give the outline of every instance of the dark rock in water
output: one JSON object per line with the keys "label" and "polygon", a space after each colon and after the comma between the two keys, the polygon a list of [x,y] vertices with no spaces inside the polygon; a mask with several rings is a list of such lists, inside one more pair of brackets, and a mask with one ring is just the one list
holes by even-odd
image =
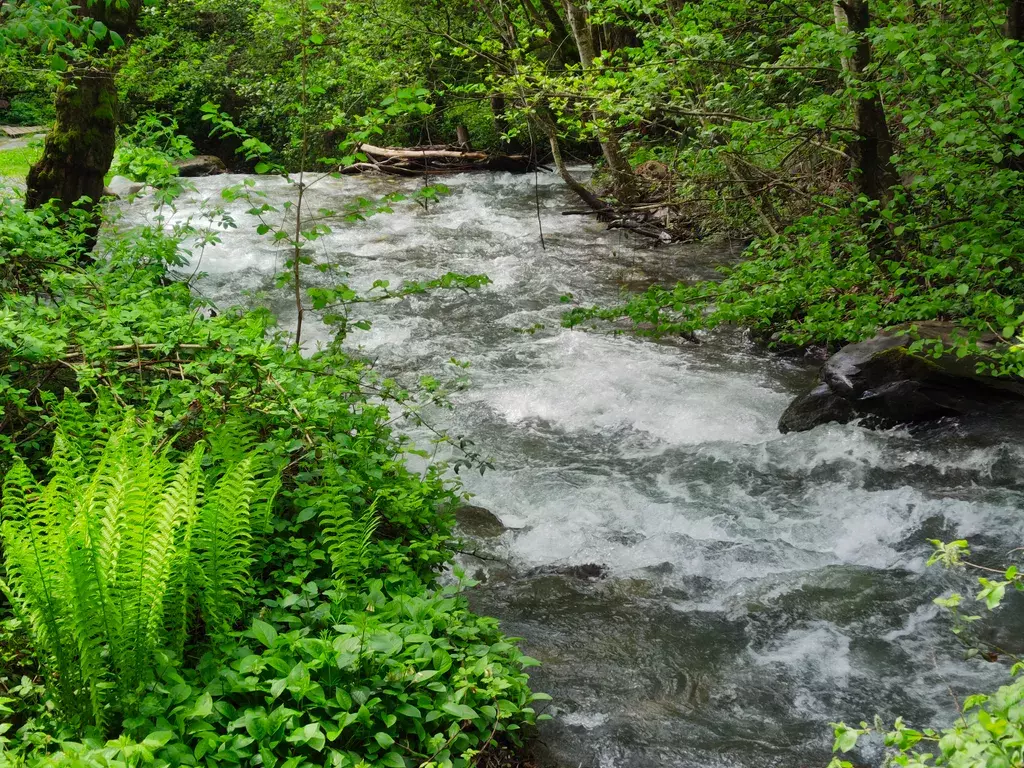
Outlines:
{"label": "dark rock in water", "polygon": [[193,158],[178,160],[174,164],[180,177],[197,177],[215,175],[227,173],[227,168],[225,164],[220,158],[210,155],[201,155]]}
{"label": "dark rock in water", "polygon": [[454,514],[459,530],[466,535],[479,538],[494,538],[500,536],[506,529],[499,519],[490,511],[482,507],[470,505],[463,505],[455,510]]}
{"label": "dark rock in water", "polygon": [[[1015,378],[983,376],[976,373],[977,358],[944,354],[938,358],[910,352],[908,348],[916,338],[941,340],[947,346],[952,344],[956,330],[952,323],[923,322],[914,324],[912,334],[904,333],[906,326],[881,333],[870,340],[846,346],[825,363],[813,388],[793,402],[781,417],[779,429],[783,432],[805,431],[829,422],[846,423],[859,418],[869,427],[882,428],[925,422],[942,418],[977,415],[1024,404],[1024,381]],[[978,341],[981,351],[998,351],[1003,342],[993,334]]]}
{"label": "dark rock in water", "polygon": [[808,392],[794,400],[788,407],[780,419],[779,428],[782,433],[807,431],[821,424],[833,422],[840,423],[847,423],[855,419],[858,415],[851,402],[835,394],[825,383],[819,383]]}
{"label": "dark rock in water", "polygon": [[559,575],[581,580],[595,580],[604,578],[607,574],[607,567],[599,564],[588,563],[588,564],[562,566],[552,565],[534,568],[527,572],[527,576],[546,575]]}

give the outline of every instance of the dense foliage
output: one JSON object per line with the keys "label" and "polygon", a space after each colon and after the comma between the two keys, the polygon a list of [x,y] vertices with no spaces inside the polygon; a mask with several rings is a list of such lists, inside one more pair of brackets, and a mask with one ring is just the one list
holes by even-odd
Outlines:
{"label": "dense foliage", "polygon": [[198,249],[217,235],[195,223],[110,231],[99,246],[103,259],[81,262],[84,216],[47,209],[28,211],[9,197],[0,204],[0,392],[3,398],[3,540],[6,572],[0,672],[0,750],[8,764],[139,765],[237,764],[290,765],[471,765],[489,751],[520,743],[518,731],[536,719],[524,669],[533,663],[499,633],[496,622],[470,614],[457,586],[441,588],[437,580],[452,554],[451,511],[460,493],[439,464],[418,475],[405,468],[406,443],[391,430],[395,413],[415,419],[422,404],[444,397],[439,383],[417,394],[334,347],[305,358],[264,311],[211,313],[174,274],[186,238]]}
{"label": "dense foliage", "polygon": [[[245,184],[225,193],[250,200],[260,233],[292,249],[280,282],[294,287],[300,324],[290,336],[265,311],[209,313],[178,276],[186,240],[197,250],[217,240],[218,214],[165,231],[161,208],[153,225],[102,238],[95,256],[96,200],[63,199],[55,206],[22,203],[0,198],[0,447],[0,468],[8,475],[3,528],[11,614],[4,614],[0,670],[8,719],[0,733],[11,760],[60,764],[467,765],[535,719],[523,669],[531,663],[436,577],[451,557],[449,509],[459,496],[438,465],[417,477],[404,467],[408,446],[389,427],[393,409],[415,420],[423,403],[444,398],[437,381],[409,389],[332,347],[306,358],[299,351],[304,309],[324,312],[342,339],[350,329],[344,307],[435,289],[481,286],[486,277],[452,275],[359,296],[346,285],[304,292],[305,247],[330,229],[302,218],[305,171],[352,164],[362,144],[455,144],[461,126],[476,148],[524,152],[549,161],[594,216],[659,239],[750,238],[742,259],[714,281],[655,286],[612,307],[570,306],[564,322],[662,336],[739,324],[774,346],[834,345],[871,336],[880,328],[936,319],[957,323],[956,353],[972,354],[982,333],[1005,340],[991,372],[1018,375],[1022,370],[1024,215],[1024,1],[840,0],[833,2],[742,0],[532,0],[468,3],[451,0],[99,0],[86,4],[28,1],[0,4],[0,123],[49,122],[55,91],[63,107],[40,168],[81,156],[92,125],[74,125],[73,94],[105,76],[104,117],[119,107],[119,138],[81,170],[98,198],[107,169],[154,186],[164,207],[179,189],[174,161],[212,151],[237,168],[264,173],[294,169],[295,206],[276,210]],[[1019,766],[1024,689],[1016,683],[964,705],[969,714],[947,731],[839,726],[836,747],[848,751],[866,731],[884,731],[898,765]],[[125,632],[89,625],[83,617],[126,614],[118,557],[83,563],[81,553],[134,534],[146,509],[165,509],[165,531],[148,595],[155,619]],[[251,472],[264,512],[255,517],[240,501],[232,525],[211,524],[211,503],[199,491]],[[139,489],[139,502],[101,506],[121,467],[146,465],[167,481]],[[991,609],[1021,578],[1012,565],[978,595]],[[209,576],[220,536],[236,556],[224,585]],[[391,197],[322,216],[357,221],[400,202]],[[570,169],[576,156],[596,164],[595,182],[583,184]],[[195,485],[180,503],[144,504],[187,482]],[[124,558],[154,558],[155,541],[123,550]],[[47,544],[45,564],[27,558],[34,535]],[[946,565],[962,565],[959,544],[938,549]]]}

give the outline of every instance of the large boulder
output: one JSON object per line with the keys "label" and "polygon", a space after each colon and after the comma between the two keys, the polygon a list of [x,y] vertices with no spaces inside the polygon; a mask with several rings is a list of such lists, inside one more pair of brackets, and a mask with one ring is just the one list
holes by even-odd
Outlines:
{"label": "large boulder", "polygon": [[226,165],[220,158],[210,155],[201,155],[196,157],[175,161],[174,164],[180,177],[197,177],[223,174],[228,172]]}
{"label": "large boulder", "polygon": [[[934,321],[914,324],[912,328],[902,327],[883,332],[869,340],[846,346],[825,363],[814,386],[790,405],[781,418],[778,429],[783,432],[805,431],[829,422],[847,423],[856,419],[874,429],[984,413],[1024,403],[1024,379],[986,376],[977,373],[978,359],[970,356],[961,358],[950,352],[938,357],[909,351],[910,343],[919,338],[941,340],[949,348],[957,332],[953,324]],[[993,334],[977,340],[981,353],[997,351],[1004,342]]]}

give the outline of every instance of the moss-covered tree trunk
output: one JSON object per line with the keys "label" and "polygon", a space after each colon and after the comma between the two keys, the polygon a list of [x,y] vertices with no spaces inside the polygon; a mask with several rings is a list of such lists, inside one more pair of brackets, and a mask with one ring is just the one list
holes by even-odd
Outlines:
{"label": "moss-covered tree trunk", "polygon": [[84,196],[96,204],[102,195],[105,175],[110,167],[114,152],[117,114],[117,93],[113,74],[106,70],[88,67],[70,70],[65,76],[56,94],[56,120],[47,137],[42,157],[29,171],[26,202],[29,207],[37,207],[53,199],[65,211]]}
{"label": "moss-covered tree trunk", "polygon": [[99,21],[104,32],[97,34],[100,25],[93,27],[92,63],[76,66],[67,73],[58,89],[55,102],[56,120],[47,136],[42,157],[30,171],[27,182],[26,204],[33,208],[55,199],[60,208],[67,210],[84,197],[90,200],[84,207],[92,223],[86,247],[90,251],[99,225],[98,202],[102,195],[104,178],[112,162],[116,138],[118,102],[114,76],[107,53],[116,39],[123,40],[134,33],[144,0],[89,0],[80,3],[77,12],[80,18]]}

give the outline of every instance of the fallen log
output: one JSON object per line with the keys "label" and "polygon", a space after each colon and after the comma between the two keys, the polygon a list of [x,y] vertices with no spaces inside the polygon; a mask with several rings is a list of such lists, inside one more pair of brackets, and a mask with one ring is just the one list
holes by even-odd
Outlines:
{"label": "fallen log", "polygon": [[537,170],[549,170],[527,155],[506,155],[467,150],[444,145],[404,148],[380,147],[362,143],[357,150],[366,156],[366,161],[339,168],[343,174],[379,173],[388,175],[411,176],[436,175],[481,171],[501,171],[513,173],[525,173]]}
{"label": "fallen log", "polygon": [[458,150],[432,148],[384,148],[362,143],[357,149],[365,154],[378,157],[412,159],[425,159],[454,158],[464,160],[486,160],[490,157],[484,152],[469,152]]}

